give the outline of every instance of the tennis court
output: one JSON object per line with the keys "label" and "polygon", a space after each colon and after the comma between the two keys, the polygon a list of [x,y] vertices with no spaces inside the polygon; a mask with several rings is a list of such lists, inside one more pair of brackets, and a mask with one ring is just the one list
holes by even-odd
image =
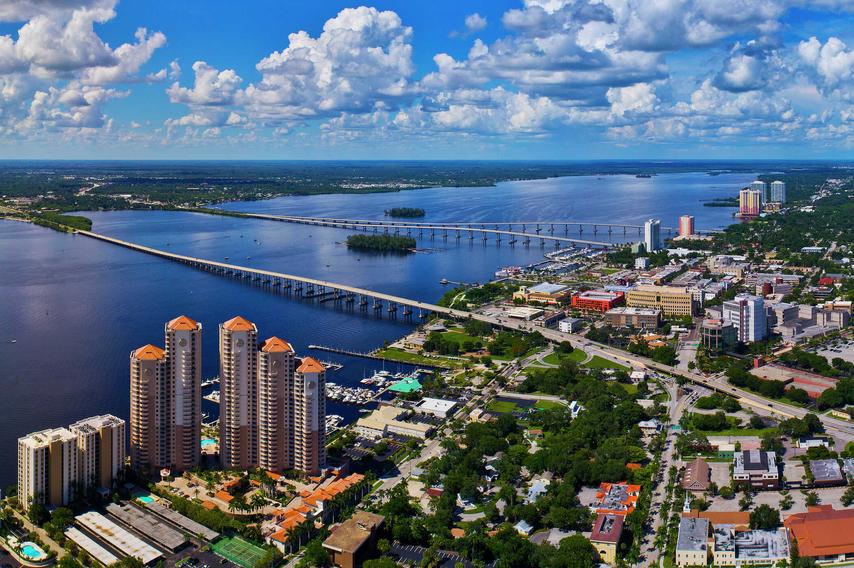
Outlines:
{"label": "tennis court", "polygon": [[214,552],[218,555],[244,568],[254,568],[255,564],[265,556],[265,550],[247,541],[240,537],[232,537],[222,539],[212,545]]}

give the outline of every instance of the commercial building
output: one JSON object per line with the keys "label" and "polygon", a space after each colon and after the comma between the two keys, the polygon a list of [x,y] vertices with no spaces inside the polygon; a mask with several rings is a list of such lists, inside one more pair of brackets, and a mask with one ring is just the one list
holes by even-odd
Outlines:
{"label": "commercial building", "polygon": [[332,564],[340,568],[355,568],[373,553],[376,547],[377,535],[385,520],[383,516],[363,511],[357,511],[353,516],[336,527],[323,543],[323,547],[329,554]]}
{"label": "commercial building", "polygon": [[448,418],[453,412],[457,405],[457,401],[425,397],[415,405],[414,410],[417,412],[432,415],[442,419]]}
{"label": "commercial building", "polygon": [[661,310],[652,308],[622,307],[619,307],[608,310],[605,314],[605,322],[614,327],[632,327],[640,329],[655,329],[660,325],[661,317]]}
{"label": "commercial building", "polygon": [[598,503],[594,508],[597,513],[607,514],[626,515],[630,514],[634,511],[641,489],[641,485],[634,485],[623,483],[614,483],[602,482],[596,496]]}
{"label": "commercial building", "polygon": [[704,459],[700,458],[696,458],[686,465],[681,485],[686,491],[703,492],[709,489],[711,479],[710,475],[711,473],[710,467]]}
{"label": "commercial building", "polygon": [[814,480],[812,484],[816,487],[828,487],[844,485],[848,482],[837,460],[833,459],[827,459],[811,460],[809,463],[810,472]]}
{"label": "commercial building", "polygon": [[[760,190],[745,188],[740,191],[739,198],[739,217],[755,217],[759,215],[762,209],[762,205],[764,189]],[[753,182],[756,183],[760,183],[764,186],[764,182]]]}
{"label": "commercial building", "polygon": [[764,340],[767,336],[768,329],[764,302],[763,298],[746,294],[739,294],[732,300],[723,303],[722,313],[724,322],[733,325],[737,332],[739,342],[750,343]]}
{"label": "commercial building", "polygon": [[735,346],[738,340],[738,334],[734,326],[719,319],[706,319],[702,321],[701,330],[701,340],[704,347],[710,352],[719,354],[729,350]]}
{"label": "commercial building", "polygon": [[684,215],[679,218],[679,237],[689,237],[694,235],[694,217],[690,215]]}
{"label": "commercial building", "polygon": [[780,475],[775,453],[771,451],[751,450],[745,450],[735,453],[734,458],[732,478],[734,484],[745,484],[758,489],[773,489],[779,487]]}
{"label": "commercial building", "polygon": [[277,337],[272,337],[263,342],[259,350],[257,370],[258,374],[258,466],[264,470],[277,472],[292,466],[293,444],[290,427],[292,410],[291,397],[295,368],[294,350],[289,343]]}
{"label": "commercial building", "polygon": [[683,287],[657,286],[644,285],[630,291],[627,295],[626,303],[628,307],[645,308],[659,309],[664,316],[676,316],[693,315],[696,304],[691,293]]}
{"label": "commercial building", "polygon": [[33,433],[18,439],[18,497],[25,510],[33,503],[38,502],[53,507],[63,506],[94,489],[111,489],[124,466],[125,452],[125,421],[111,415],[103,415],[80,421],[67,428],[56,428]]}
{"label": "commercial building", "polygon": [[584,322],[585,321],[579,318],[568,317],[559,321],[558,326],[559,331],[563,333],[575,333],[580,330]]}
{"label": "commercial building", "polygon": [[676,565],[681,567],[690,566],[706,566],[708,562],[709,544],[709,521],[704,518],[682,516],[680,520],[676,549]]}
{"label": "commercial building", "polygon": [[770,201],[773,202],[783,204],[786,202],[786,183],[778,180],[771,182],[770,188]]}
{"label": "commercial building", "polygon": [[738,530],[732,525],[716,524],[713,529],[713,566],[727,566],[774,565],[782,561],[788,562],[790,554],[788,532],[784,527],[775,531],[765,530]]}
{"label": "commercial building", "polygon": [[325,391],[326,387],[325,368],[318,360],[306,356],[301,361],[294,376],[293,403],[294,410],[293,429],[293,468],[311,475],[316,475],[326,466],[326,448],[325,444],[326,434],[326,412]]}
{"label": "commercial building", "polygon": [[624,294],[621,292],[610,292],[602,290],[587,290],[589,291],[579,292],[572,295],[571,304],[573,308],[588,311],[605,312],[614,307],[624,302]]}
{"label": "commercial building", "polygon": [[623,530],[624,522],[624,516],[617,514],[599,514],[594,523],[590,538],[590,541],[594,547],[598,555],[601,562],[612,565],[616,562],[616,554]]}
{"label": "commercial building", "polygon": [[513,299],[519,299],[528,302],[536,302],[551,305],[555,305],[561,302],[569,293],[569,289],[567,286],[548,283],[541,283],[531,287],[522,287],[513,294]]}
{"label": "commercial building", "polygon": [[644,224],[644,244],[647,252],[654,252],[661,249],[660,230],[660,220],[656,219],[649,219]]}
{"label": "commercial building", "polygon": [[645,270],[649,269],[650,265],[650,259],[647,257],[639,257],[635,259],[634,267],[638,270]]}
{"label": "commercial building", "polygon": [[222,466],[227,469],[247,469],[258,463],[257,456],[257,365],[257,349],[258,333],[256,325],[242,317],[237,316],[219,325],[220,385],[220,455]]}
{"label": "commercial building", "polygon": [[200,460],[201,414],[201,325],[187,316],[181,316],[165,323],[165,350],[150,344],[135,350],[130,354],[130,451],[132,466],[138,471],[150,475],[162,468],[176,469],[182,471],[196,467]]}
{"label": "commercial building", "polygon": [[810,372],[774,364],[768,364],[750,370],[750,373],[764,380],[771,380],[781,382],[788,388],[798,388],[806,391],[811,398],[818,398],[825,390],[836,387],[837,379],[823,376]]}
{"label": "commercial building", "polygon": [[405,420],[410,415],[407,409],[385,404],[380,406],[368,415],[358,419],[354,426],[354,430],[359,434],[368,438],[378,439],[393,434],[421,439],[425,439],[434,428],[431,424],[418,421]]}
{"label": "commercial building", "polygon": [[838,510],[833,509],[832,505],[809,506],[806,513],[794,513],[784,520],[784,526],[791,532],[791,537],[797,544],[798,553],[800,557],[811,558],[820,564],[842,563],[854,561],[854,509]]}

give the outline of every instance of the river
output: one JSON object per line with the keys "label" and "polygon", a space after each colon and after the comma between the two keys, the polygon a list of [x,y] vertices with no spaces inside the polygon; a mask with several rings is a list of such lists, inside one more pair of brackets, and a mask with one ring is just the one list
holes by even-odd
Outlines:
{"label": "river", "polygon": [[[217,324],[239,313],[257,324],[262,338],[277,335],[291,342],[299,354],[308,354],[308,344],[325,344],[368,351],[409,331],[411,324],[289,300],[258,288],[80,236],[67,235],[24,223],[0,221],[0,394],[0,488],[16,481],[16,438],[36,430],[64,425],[94,414],[111,413],[127,419],[129,402],[128,361],[130,350],[150,342],[162,346],[164,322],[183,313],[203,324],[203,376],[217,375]],[[483,283],[499,266],[528,264],[542,259],[540,248],[489,244],[422,239],[417,244],[424,252],[403,256],[351,252],[342,244],[348,231],[276,222],[163,211],[85,212],[94,222],[93,230],[130,241],[195,256],[312,277],[373,289],[433,302],[445,291],[439,279]],[[382,219],[384,209],[399,206],[425,208],[428,221],[581,220],[637,224],[649,217],[661,218],[663,226],[676,227],[679,214],[694,214],[697,229],[721,228],[732,222],[730,208],[703,207],[702,200],[733,196],[754,177],[748,174],[689,173],[640,178],[629,176],[585,176],[509,182],[486,188],[440,188],[378,194],[299,196],[226,204],[221,207],[240,211]],[[343,370],[329,373],[328,381],[355,385],[379,366],[376,362],[312,352],[318,358],[343,362]],[[359,414],[355,408],[331,403],[328,412],[352,419]],[[205,410],[215,415],[216,408],[206,403]]]}

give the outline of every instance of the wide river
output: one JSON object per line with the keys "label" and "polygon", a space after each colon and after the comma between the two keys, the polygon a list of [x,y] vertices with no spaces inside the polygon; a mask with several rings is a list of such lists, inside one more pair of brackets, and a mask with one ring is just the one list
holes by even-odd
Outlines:
{"label": "wide river", "polygon": [[[276,335],[291,341],[299,354],[308,354],[307,345],[315,343],[368,351],[409,331],[409,323],[344,312],[329,305],[301,303],[251,286],[80,236],[72,236],[20,222],[0,220],[0,488],[16,481],[16,438],[33,431],[64,425],[93,414],[112,413],[127,419],[129,402],[128,361],[130,350],[148,343],[163,345],[163,322],[183,313],[203,323],[203,373],[206,378],[217,374],[217,324],[239,313],[255,322],[263,338]],[[122,211],[86,213],[94,222],[94,231],[183,254],[314,277],[433,302],[445,291],[439,279],[470,282],[488,280],[499,266],[528,264],[543,259],[540,248],[502,245],[422,239],[418,246],[427,251],[404,256],[350,252],[343,244],[348,231],[275,222],[173,212]],[[384,209],[397,206],[425,208],[428,221],[496,221],[575,220],[638,224],[650,217],[662,218],[662,226],[676,227],[679,214],[695,215],[697,229],[721,228],[732,222],[732,208],[703,207],[702,200],[733,196],[752,179],[752,175],[689,173],[640,178],[629,176],[572,177],[502,183],[488,188],[439,188],[379,194],[299,196],[223,205],[237,211],[382,219]],[[379,367],[375,362],[314,352],[320,359],[342,361],[344,369],[329,374],[328,381],[353,385]],[[348,421],[359,415],[356,408],[330,403],[328,413],[344,415]],[[216,416],[216,407],[206,403],[205,410]],[[613,239],[623,241],[621,230]]]}

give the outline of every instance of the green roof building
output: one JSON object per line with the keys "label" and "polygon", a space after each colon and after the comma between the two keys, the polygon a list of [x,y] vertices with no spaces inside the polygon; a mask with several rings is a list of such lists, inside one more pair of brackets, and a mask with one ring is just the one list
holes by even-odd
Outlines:
{"label": "green roof building", "polygon": [[422,388],[418,379],[414,377],[406,377],[389,386],[389,390],[393,392],[408,393],[417,392]]}

